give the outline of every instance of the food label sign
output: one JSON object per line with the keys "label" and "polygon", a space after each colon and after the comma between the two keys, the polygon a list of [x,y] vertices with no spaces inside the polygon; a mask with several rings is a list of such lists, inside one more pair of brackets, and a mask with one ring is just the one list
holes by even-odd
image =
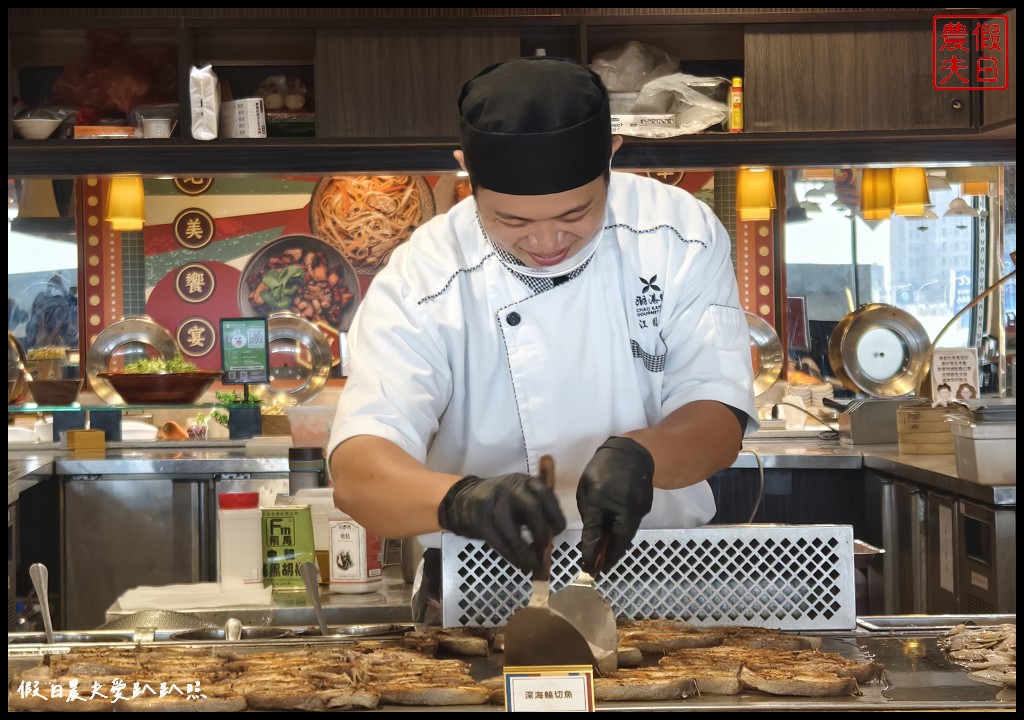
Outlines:
{"label": "food label sign", "polygon": [[268,327],[266,318],[224,318],[220,320],[221,334],[222,367],[224,375],[223,384],[240,384],[265,383],[269,381]]}
{"label": "food label sign", "polygon": [[505,688],[506,712],[595,712],[595,701],[593,687],[593,666],[506,666],[503,673]]}

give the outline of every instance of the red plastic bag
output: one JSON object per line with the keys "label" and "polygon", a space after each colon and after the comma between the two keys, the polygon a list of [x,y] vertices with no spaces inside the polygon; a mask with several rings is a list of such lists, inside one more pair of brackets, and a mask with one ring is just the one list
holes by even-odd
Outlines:
{"label": "red plastic bag", "polygon": [[93,30],[88,32],[89,50],[82,59],[66,66],[52,89],[50,103],[56,105],[78,107],[80,112],[79,125],[87,118],[124,117],[137,105],[178,101],[176,54],[174,47],[168,44],[135,45],[125,30]]}

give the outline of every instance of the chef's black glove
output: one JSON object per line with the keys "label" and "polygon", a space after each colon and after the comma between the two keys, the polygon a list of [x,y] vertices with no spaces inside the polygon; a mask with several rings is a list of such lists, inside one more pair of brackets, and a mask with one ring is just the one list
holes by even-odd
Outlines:
{"label": "chef's black glove", "polygon": [[[612,436],[600,447],[584,469],[576,494],[577,504],[583,523],[581,542],[582,566],[585,571],[596,576],[599,572],[612,568],[627,552],[642,519],[652,509],[654,465],[653,458],[643,446],[629,438]],[[603,566],[597,567],[599,544],[603,529],[608,529],[610,535]]]}
{"label": "chef's black glove", "polygon": [[[565,530],[566,522],[554,492],[537,477],[519,473],[515,473],[492,478],[464,476],[450,488],[438,508],[438,520],[442,528],[465,537],[483,540],[507,560],[533,576],[541,571],[544,551],[551,536]],[[521,533],[523,526],[529,530],[532,539],[529,543]]]}

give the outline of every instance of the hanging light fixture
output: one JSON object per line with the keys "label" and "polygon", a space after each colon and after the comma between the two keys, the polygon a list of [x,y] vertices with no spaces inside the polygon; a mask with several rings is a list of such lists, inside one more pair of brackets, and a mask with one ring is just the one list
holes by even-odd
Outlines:
{"label": "hanging light fixture", "polygon": [[980,216],[979,211],[969,205],[963,198],[958,196],[952,200],[948,208],[944,213],[944,217],[957,216],[963,217],[966,216],[976,218]]}
{"label": "hanging light fixture", "polygon": [[745,169],[739,171],[737,182],[737,209],[740,220],[748,221],[753,220],[767,220],[771,218],[771,211],[776,208],[775,189],[772,174],[767,168]]}
{"label": "hanging light fixture", "polygon": [[865,220],[881,220],[888,219],[892,213],[893,199],[893,171],[889,169],[881,169],[867,168],[862,171],[861,192],[861,214]]}
{"label": "hanging light fixture", "polygon": [[110,224],[113,230],[122,231],[138,231],[143,229],[145,218],[144,208],[145,204],[143,182],[141,177],[135,176],[115,176],[110,180],[105,218]]}
{"label": "hanging light fixture", "polygon": [[905,216],[919,216],[923,214],[926,205],[930,204],[930,197],[927,185],[927,178],[923,168],[899,167],[892,170],[893,197],[893,212],[898,215]]}

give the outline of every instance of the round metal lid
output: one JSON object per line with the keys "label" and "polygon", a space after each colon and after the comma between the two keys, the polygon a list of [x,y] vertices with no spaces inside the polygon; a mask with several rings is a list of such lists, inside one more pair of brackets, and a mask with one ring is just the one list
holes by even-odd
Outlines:
{"label": "round metal lid", "polygon": [[171,333],[147,315],[124,317],[105,328],[95,337],[86,355],[86,372],[90,386],[97,395],[107,404],[124,404],[121,397],[108,380],[98,374],[110,371],[110,360],[118,349],[130,344],[146,345],[156,350],[160,357],[165,359],[172,358],[179,354],[179,349]]}
{"label": "round metal lid", "polygon": [[918,320],[902,309],[890,305],[875,303],[862,306],[851,314],[849,322],[838,338],[833,332],[833,340],[838,339],[838,354],[845,372],[858,390],[877,397],[898,397],[913,393],[930,343],[927,332]]}
{"label": "round metal lid", "polygon": [[[278,405],[292,405],[304,403],[317,395],[326,385],[333,363],[333,358],[327,338],[313,323],[294,313],[280,310],[267,316],[269,349],[272,360],[271,367],[271,382],[252,386],[249,393],[268,403]],[[276,354],[279,363],[272,362]]]}
{"label": "round metal lid", "polygon": [[769,390],[780,377],[783,365],[783,352],[780,338],[772,326],[761,318],[749,312],[745,312],[750,336],[751,355],[754,374],[754,386],[755,396],[759,397]]}
{"label": "round metal lid", "polygon": [[14,334],[8,331],[8,385],[9,389],[8,398],[9,404],[16,404],[21,402],[27,397],[28,391],[29,374],[27,370],[27,357],[23,348]]}

